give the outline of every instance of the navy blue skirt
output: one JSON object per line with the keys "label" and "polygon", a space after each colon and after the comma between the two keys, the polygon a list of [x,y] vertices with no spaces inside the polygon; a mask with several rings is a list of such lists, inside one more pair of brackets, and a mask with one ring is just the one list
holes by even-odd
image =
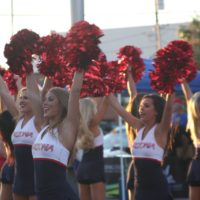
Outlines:
{"label": "navy blue skirt", "polygon": [[78,166],[76,173],[77,179],[78,182],[82,184],[91,184],[99,182],[105,182],[104,166],[103,151],[103,146],[99,146],[97,147],[84,152],[82,159]]}
{"label": "navy blue skirt", "polygon": [[34,175],[33,160],[32,155],[31,146],[23,145],[17,146],[19,145],[15,146],[14,146],[15,166],[15,174],[14,179],[13,192],[18,195],[28,196],[32,196],[35,195],[34,179]]}
{"label": "navy blue skirt", "polygon": [[162,171],[162,168],[160,163],[154,160],[146,159],[135,159],[134,164],[134,173],[135,177],[134,184],[135,189],[134,190],[135,200],[171,200],[172,198],[171,194],[170,194],[167,181]]}
{"label": "navy blue skirt", "polygon": [[196,151],[196,155],[195,156],[191,162],[191,163],[189,167],[188,172],[187,181],[190,186],[195,186],[200,187],[200,150],[199,147]]}
{"label": "navy blue skirt", "polygon": [[74,191],[70,185],[67,180],[66,171],[66,167],[60,165],[54,162],[47,160],[34,160],[35,176],[35,180],[36,192],[37,200],[79,200],[78,195]]}

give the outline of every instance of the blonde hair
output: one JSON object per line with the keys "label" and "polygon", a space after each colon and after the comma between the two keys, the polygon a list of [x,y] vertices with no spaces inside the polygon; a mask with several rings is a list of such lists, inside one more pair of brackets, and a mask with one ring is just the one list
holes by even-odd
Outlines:
{"label": "blonde hair", "polygon": [[195,144],[197,140],[200,140],[200,131],[199,133],[200,125],[200,92],[196,92],[189,101],[187,106],[188,114],[188,118],[187,129],[189,129],[191,133],[191,136]]}
{"label": "blonde hair", "polygon": [[89,99],[90,98],[80,99],[80,111],[81,117],[79,129],[77,143],[77,147],[83,149],[87,150],[93,148],[94,146],[94,138],[93,134],[90,130],[89,126],[90,126],[91,121],[96,113],[97,111],[96,105],[93,100]]}
{"label": "blonde hair", "polygon": [[[22,117],[23,119],[24,113],[21,113],[19,110],[19,104],[20,100],[18,99],[20,99],[20,95],[24,92],[27,92],[27,87],[22,87],[18,92],[16,96],[16,105],[19,112],[19,115],[14,119],[18,121],[18,119],[19,121]],[[32,109],[32,106],[31,107]]]}
{"label": "blonde hair", "polygon": [[55,123],[54,127],[62,122],[65,117],[66,117],[68,109],[67,106],[68,108],[69,93],[63,88],[57,87],[53,87],[48,91],[55,95],[59,102],[62,109],[61,109],[62,111],[60,119]]}

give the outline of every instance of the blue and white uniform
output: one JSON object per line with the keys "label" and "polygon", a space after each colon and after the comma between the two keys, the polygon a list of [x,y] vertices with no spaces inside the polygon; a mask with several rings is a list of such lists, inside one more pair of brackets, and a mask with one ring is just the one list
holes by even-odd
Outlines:
{"label": "blue and white uniform", "polygon": [[144,127],[139,130],[133,145],[132,153],[134,160],[134,166],[135,184],[134,182],[135,190],[135,200],[166,200],[170,199],[169,195],[168,186],[166,179],[162,171],[162,164],[164,151],[157,143],[155,137],[155,131],[156,125],[151,128],[144,138],[142,138]]}
{"label": "blue and white uniform", "polygon": [[192,160],[188,170],[188,174],[187,181],[189,185],[189,186],[200,187],[200,144],[196,144],[194,145],[195,147],[195,154],[193,159]]}
{"label": "blue and white uniform", "polygon": [[35,127],[34,122],[34,117],[32,117],[22,128],[23,118],[19,120],[12,135],[12,142],[14,146],[15,167],[15,171],[14,182],[13,191],[15,194],[22,195],[35,195],[34,182],[34,175],[33,162],[32,153],[31,151],[32,145],[36,138],[38,134],[38,132]]}
{"label": "blue and white uniform", "polygon": [[34,160],[35,177],[35,181],[37,200],[77,200],[78,198],[72,189],[67,181],[66,173],[66,169],[70,152],[63,145],[59,140],[58,133],[57,129],[54,129],[50,132],[46,131],[48,127],[45,127],[40,133],[32,147],[32,152]]}
{"label": "blue and white uniform", "polygon": [[77,169],[77,179],[79,183],[84,184],[91,184],[99,182],[105,182],[104,166],[103,151],[103,134],[102,129],[100,133],[94,140],[94,148],[88,150],[83,152],[83,156],[81,161]]}

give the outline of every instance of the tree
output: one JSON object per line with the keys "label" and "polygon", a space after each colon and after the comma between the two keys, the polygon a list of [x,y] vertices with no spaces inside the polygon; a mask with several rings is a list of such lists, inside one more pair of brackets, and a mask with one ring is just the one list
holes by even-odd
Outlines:
{"label": "tree", "polygon": [[197,68],[200,69],[200,16],[197,16],[187,25],[180,26],[179,30],[178,28],[178,35],[181,39],[185,40],[191,44],[193,48],[194,54],[194,59],[197,63]]}

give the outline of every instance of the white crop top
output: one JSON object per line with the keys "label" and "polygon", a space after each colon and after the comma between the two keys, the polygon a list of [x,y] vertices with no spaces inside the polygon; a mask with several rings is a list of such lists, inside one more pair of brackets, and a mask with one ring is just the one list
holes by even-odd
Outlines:
{"label": "white crop top", "polygon": [[45,128],[43,128],[41,132],[40,132],[33,145],[32,148],[33,159],[46,160],[54,161],[55,162],[62,165],[67,166],[69,155],[70,154],[68,150],[63,145],[59,140],[58,136],[58,132],[57,129],[53,129],[53,130],[50,134],[50,132],[45,133],[43,137],[41,139],[41,137],[43,133],[47,128],[46,126]]}
{"label": "white crop top", "polygon": [[38,134],[38,132],[35,127],[34,121],[35,117],[34,116],[22,127],[23,120],[24,120],[23,118],[19,120],[12,134],[11,139],[13,144],[16,145],[29,145],[31,146],[34,142]]}
{"label": "white crop top", "polygon": [[100,146],[103,145],[103,132],[101,128],[100,130],[100,134],[96,137],[94,139],[94,147]]}
{"label": "white crop top", "polygon": [[144,128],[142,128],[139,130],[133,145],[132,152],[133,158],[140,158],[157,160],[157,161],[161,162],[163,159],[164,150],[157,144],[155,137],[155,131],[156,125],[153,127],[152,127],[146,135],[145,138],[142,139],[142,135],[144,130]]}

